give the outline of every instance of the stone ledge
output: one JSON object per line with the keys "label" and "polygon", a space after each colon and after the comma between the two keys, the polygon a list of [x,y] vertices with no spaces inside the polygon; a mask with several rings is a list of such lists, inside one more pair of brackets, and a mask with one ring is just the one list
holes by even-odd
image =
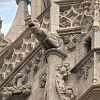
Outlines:
{"label": "stone ledge", "polygon": [[3,89],[0,94],[2,95],[9,96],[15,95],[19,94],[28,95],[31,93],[31,86],[32,88],[31,84],[25,84],[27,85],[23,85],[19,87],[16,86],[12,87],[4,87],[4,91]]}
{"label": "stone ledge", "polygon": [[70,34],[77,34],[75,33],[80,34],[81,32],[81,27],[75,27],[71,28],[67,28],[58,30],[57,31],[60,36],[62,36]]}
{"label": "stone ledge", "polygon": [[63,5],[73,4],[77,3],[78,4],[82,2],[84,0],[60,0],[58,1],[54,1],[58,4]]}
{"label": "stone ledge", "polygon": [[58,55],[58,56],[63,58],[64,59],[67,55],[62,51],[58,49],[54,48],[50,49],[48,49],[45,54],[46,58],[50,55],[52,54],[53,55]]}

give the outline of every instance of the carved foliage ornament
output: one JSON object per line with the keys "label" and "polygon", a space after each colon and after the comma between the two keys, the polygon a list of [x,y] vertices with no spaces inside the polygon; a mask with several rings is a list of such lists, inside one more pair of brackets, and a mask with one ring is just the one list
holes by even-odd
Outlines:
{"label": "carved foliage ornament", "polygon": [[68,51],[73,51],[76,47],[79,42],[80,44],[80,34],[69,34],[64,36],[63,35],[63,39]]}
{"label": "carved foliage ornament", "polygon": [[[32,79],[33,71],[32,69],[36,67],[38,68],[42,67],[40,66],[39,65],[41,61],[41,58],[44,51],[42,49],[33,57],[32,58],[28,63],[25,64],[27,65],[24,65],[23,69],[19,71],[16,75],[17,76],[14,76],[13,80],[7,84],[7,86],[3,88],[3,91],[1,91],[1,94],[4,94],[8,96],[10,95],[10,96],[14,94],[19,94],[20,93],[26,95],[30,95],[31,91],[32,84],[32,80],[30,79]],[[37,72],[34,74],[35,75]]]}
{"label": "carved foliage ornament", "polygon": [[6,79],[13,71],[18,65],[22,63],[23,60],[24,62],[24,60],[32,50],[34,50],[38,44],[36,40],[36,38],[35,40],[32,34],[33,33],[28,33],[28,35],[26,35],[27,31],[24,36],[26,37],[23,37],[17,41],[17,42],[12,45],[14,46],[10,46],[10,50],[9,48],[7,53],[5,53],[3,60],[3,65],[1,66],[0,73],[0,83]]}
{"label": "carved foliage ornament", "polygon": [[77,76],[78,74],[78,79],[82,79],[87,80],[89,75],[89,69],[92,68],[93,64],[93,57],[92,56],[90,57],[89,58],[81,67],[78,71]]}
{"label": "carved foliage ornament", "polygon": [[25,66],[25,68],[18,73],[17,74],[11,82],[7,84],[7,86],[3,88],[3,90],[1,92],[2,95],[10,96],[14,94],[17,94],[22,93],[26,95],[29,95],[31,92],[31,87],[30,74],[31,69],[30,66]]}

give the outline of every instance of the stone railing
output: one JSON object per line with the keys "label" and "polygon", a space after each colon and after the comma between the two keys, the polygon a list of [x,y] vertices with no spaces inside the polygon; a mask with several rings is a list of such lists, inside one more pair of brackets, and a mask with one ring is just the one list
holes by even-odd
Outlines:
{"label": "stone railing", "polygon": [[[20,63],[21,65],[21,63],[27,56],[33,49],[34,51],[34,49],[38,44],[37,38],[36,40],[35,38],[29,27],[28,26],[25,30],[13,43],[9,44],[8,45],[8,46],[3,49],[0,53],[0,76],[1,80],[0,78],[0,83],[9,76],[10,72],[12,72],[14,68],[16,68]],[[49,18],[49,14],[48,13],[50,12],[48,12],[50,8],[47,8],[41,15],[37,17],[37,18],[41,24],[41,28],[43,28],[43,19],[45,18]],[[48,23],[48,20],[44,21]],[[46,26],[45,28],[48,30],[48,29]],[[8,67],[11,66],[11,68]],[[41,22],[42,20],[42,24]]]}
{"label": "stone railing", "polygon": [[[16,94],[22,93],[26,95],[26,94],[30,94],[32,79],[32,74],[34,71],[34,75],[38,70],[40,66],[41,67],[42,65],[41,57],[44,51],[39,44],[37,40],[34,36],[29,27],[27,27],[23,33],[12,43],[10,44],[6,47],[0,52],[0,92],[1,90],[0,94],[5,97],[5,95],[7,96],[18,93]],[[40,17],[37,18],[39,21],[43,19],[41,18],[44,17],[43,18],[47,16],[47,11],[46,9],[46,14],[44,11],[43,15],[41,13]],[[42,25],[41,26],[42,28]],[[46,28],[47,30],[47,27]],[[41,65],[38,65],[39,64]]]}
{"label": "stone railing", "polygon": [[[95,53],[99,50],[91,50],[93,51],[89,51],[91,52],[87,54],[88,55],[84,57],[71,71],[71,73],[73,76],[75,80],[74,83],[74,90],[77,90],[73,92],[76,92],[78,100],[85,100],[87,99],[83,99],[80,97],[84,97],[82,96],[87,97],[89,94],[90,91],[92,93],[93,92],[92,89],[94,85],[98,84],[97,82],[96,84],[95,76],[96,78],[95,73],[96,69],[97,71],[97,66],[95,66]],[[100,78],[99,79],[100,81]]]}
{"label": "stone railing", "polygon": [[0,91],[1,91],[0,93],[5,96],[10,96],[16,94],[22,93],[26,95],[29,95],[31,91],[32,82],[32,78],[33,72],[35,75],[36,71],[37,68],[37,72],[42,65],[42,63],[40,67],[39,64],[43,62],[41,62],[41,58],[43,53],[43,48],[42,50],[41,46],[37,46],[24,60],[25,61],[21,61],[23,62],[17,66],[10,74],[0,85]]}
{"label": "stone railing", "polygon": [[0,66],[1,64],[0,71],[0,76],[1,80],[0,78],[0,83],[7,78],[14,69],[20,64],[21,64],[22,60],[23,62],[24,60],[30,52],[34,49],[37,44],[38,44],[36,39],[35,39],[33,35],[30,31],[29,29],[25,29],[27,30],[23,33],[22,34],[15,42],[11,44],[2,51],[0,55]]}

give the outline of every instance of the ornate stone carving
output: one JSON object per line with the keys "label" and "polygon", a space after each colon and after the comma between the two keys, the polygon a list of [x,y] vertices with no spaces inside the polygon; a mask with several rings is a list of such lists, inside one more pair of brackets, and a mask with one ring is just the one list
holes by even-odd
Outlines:
{"label": "ornate stone carving", "polygon": [[33,20],[33,22],[30,17],[29,22],[29,27],[30,27],[32,32],[35,36],[37,39],[45,49],[57,48],[59,50],[63,51],[64,48],[62,39],[60,38],[58,34],[54,33],[56,34],[48,33],[48,34],[43,30],[40,28],[40,24],[37,20]]}
{"label": "ornate stone carving", "polygon": [[26,95],[29,95],[31,92],[31,85],[32,87],[30,80],[29,81],[30,77],[30,71],[28,71],[32,69],[28,68],[30,69],[26,68],[24,70],[18,73],[17,74],[11,82],[7,84],[7,86],[3,88],[3,89],[0,93],[0,94],[4,95],[5,93],[6,96],[10,96],[14,94],[17,94],[22,93]]}
{"label": "ornate stone carving", "polygon": [[34,58],[36,59],[32,61],[32,65],[34,66],[33,71],[34,76],[39,70],[42,66],[43,68],[45,58],[44,55],[45,50],[42,48],[41,49]]}
{"label": "ornate stone carving", "polygon": [[22,93],[26,95],[29,95],[31,92],[31,85],[27,84],[25,85],[24,85],[20,87],[15,87],[17,86],[11,87],[4,87],[4,88],[0,94],[8,96],[13,96],[11,95]]}
{"label": "ornate stone carving", "polygon": [[46,7],[48,8],[45,8],[45,12],[44,10],[43,13],[37,18],[40,23],[40,27],[47,32],[49,32],[50,28],[50,7]]}
{"label": "ornate stone carving", "polygon": [[94,32],[96,32],[100,31],[100,18],[99,20],[100,14],[100,1],[99,0],[95,0],[94,3],[94,11],[93,15],[94,13],[93,19],[94,17],[94,23],[93,28]]}
{"label": "ornate stone carving", "polygon": [[69,66],[71,65],[67,64],[65,65],[61,66],[63,65],[58,65],[56,70],[58,70],[56,71],[60,74],[58,75],[57,73],[58,76],[57,77],[60,75],[62,76],[62,80],[67,81],[68,80],[68,76],[69,72],[68,74],[69,68]]}
{"label": "ornate stone carving", "polygon": [[0,34],[1,34],[2,22],[1,16],[0,18]]}
{"label": "ornate stone carving", "polygon": [[69,69],[70,64],[69,66],[69,64],[65,64],[63,65],[58,65],[56,71],[57,69],[56,76],[56,91],[58,95],[61,100],[72,100],[73,99],[74,100],[75,96],[73,92],[73,90],[70,86],[70,89],[69,86],[66,85],[66,83],[69,79],[70,74]]}
{"label": "ornate stone carving", "polygon": [[75,50],[76,47],[79,42],[80,44],[81,39],[80,41],[81,38],[79,37],[82,35],[78,34],[68,34],[65,36],[63,36],[63,38],[65,45],[66,46],[68,51],[72,51]]}
{"label": "ornate stone carving", "polygon": [[[27,30],[28,31],[24,33],[25,35],[15,42],[10,46],[9,47],[7,54],[6,52],[3,59],[3,64],[0,70],[0,75],[1,81],[0,79],[1,82],[5,80],[10,74],[12,72],[13,72],[14,69],[25,59],[32,50],[34,50],[34,49],[38,44],[36,38],[35,40],[32,34],[32,33]],[[26,33],[29,32],[28,34]]]}
{"label": "ornate stone carving", "polygon": [[[33,57],[28,63],[24,65],[25,67],[21,70],[19,70],[21,71],[17,73],[16,76],[14,76],[13,80],[7,84],[7,86],[2,89],[4,90],[0,92],[0,94],[4,95],[4,94],[8,96],[10,95],[10,96],[14,94],[20,94],[20,93],[24,95],[29,95],[31,92],[32,82],[31,78],[32,80],[32,77],[33,73],[34,75],[38,72],[35,72],[31,69],[34,69],[36,67],[39,69],[37,71],[41,68],[42,64],[42,62],[41,64],[43,57],[42,59],[43,50],[42,49],[36,54],[37,55]],[[45,77],[45,73],[44,75],[43,73],[44,77],[40,76],[44,79]],[[44,84],[40,85],[43,86],[43,85]]]}
{"label": "ornate stone carving", "polygon": [[78,74],[78,79],[82,79],[87,80],[88,78],[89,73],[89,69],[92,68],[93,64],[93,57],[89,57],[89,59],[82,65],[78,71],[77,76]]}
{"label": "ornate stone carving", "polygon": [[46,32],[48,32],[50,27],[50,18],[48,17],[43,17],[42,23],[41,24],[41,28],[46,30]]}
{"label": "ornate stone carving", "polygon": [[41,73],[39,79],[40,88],[45,88],[47,79],[47,73],[45,72],[43,73]]}
{"label": "ornate stone carving", "polygon": [[[62,10],[63,8],[60,9],[60,27],[63,28],[72,27],[74,25],[72,23],[74,22],[72,22],[77,15],[78,17],[78,11],[77,13],[72,5],[72,7],[68,9],[68,7],[65,8],[67,9]],[[78,26],[79,26],[79,25],[78,24]]]}
{"label": "ornate stone carving", "polygon": [[68,28],[72,27],[70,28],[75,27],[81,27],[82,28],[82,32],[88,33],[86,32],[88,32],[92,29],[93,23],[93,9],[91,7],[91,2],[88,0],[87,1],[83,1],[79,4],[80,3],[76,4],[78,3],[71,5],[72,4],[68,5],[64,6],[66,5],[62,6],[61,4],[60,9],[60,17],[59,15],[60,22],[59,20],[60,24],[59,25],[60,29]]}
{"label": "ornate stone carving", "polygon": [[[34,73],[33,71],[34,68],[37,67],[38,67],[38,71],[41,67],[42,65],[42,58],[44,61],[43,56],[44,50],[42,48],[40,49],[39,50],[34,56],[35,57],[31,57],[31,61],[30,59],[24,66],[22,70],[21,68],[20,72],[19,70],[15,76],[13,76],[13,80],[11,82],[7,83],[5,87],[4,87],[0,93],[0,94],[5,95],[10,95],[10,96],[14,94],[20,94],[20,93],[24,95],[28,95],[28,97],[31,92],[32,80],[31,81],[33,73],[36,74],[38,72],[36,72]],[[11,70],[9,74],[13,72]],[[34,66],[34,64],[36,65],[38,66]],[[27,59],[26,62],[28,59],[27,57]],[[2,76],[2,73],[1,74]],[[4,82],[4,79],[3,80]]]}
{"label": "ornate stone carving", "polygon": [[[0,72],[0,81],[1,85],[3,81],[4,82],[7,78],[16,68],[17,67],[23,62],[32,51],[34,51],[34,49],[38,46],[38,42],[30,30],[30,28],[27,28],[17,40],[5,49],[4,53],[3,53],[1,58],[0,61],[2,61]],[[23,72],[18,73],[16,77],[14,78],[13,82],[14,84],[10,86],[13,87],[13,85],[18,86],[16,87],[23,85],[23,83],[28,83],[25,81],[29,81],[26,79],[30,79],[28,77],[29,72],[27,71],[30,71],[26,68]],[[36,56],[40,59],[41,57],[39,56],[43,55],[38,53],[39,55]],[[38,62],[38,59],[36,59],[38,63],[40,60]]]}

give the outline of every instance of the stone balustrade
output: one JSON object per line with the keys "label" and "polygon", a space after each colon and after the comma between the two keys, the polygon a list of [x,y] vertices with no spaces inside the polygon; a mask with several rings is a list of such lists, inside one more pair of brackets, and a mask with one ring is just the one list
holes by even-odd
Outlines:
{"label": "stone balustrade", "polygon": [[[72,75],[75,80],[74,83],[74,90],[76,91],[74,91],[77,95],[78,100],[93,100],[97,97],[100,98],[100,96],[98,94],[100,91],[100,77],[99,77],[100,75],[99,70],[99,66],[100,62],[98,62],[98,64],[97,65],[97,61],[96,54],[99,55],[96,53],[100,52],[100,50],[98,49],[94,50],[93,50],[85,57],[71,70]],[[100,99],[95,99],[98,100]]]}

